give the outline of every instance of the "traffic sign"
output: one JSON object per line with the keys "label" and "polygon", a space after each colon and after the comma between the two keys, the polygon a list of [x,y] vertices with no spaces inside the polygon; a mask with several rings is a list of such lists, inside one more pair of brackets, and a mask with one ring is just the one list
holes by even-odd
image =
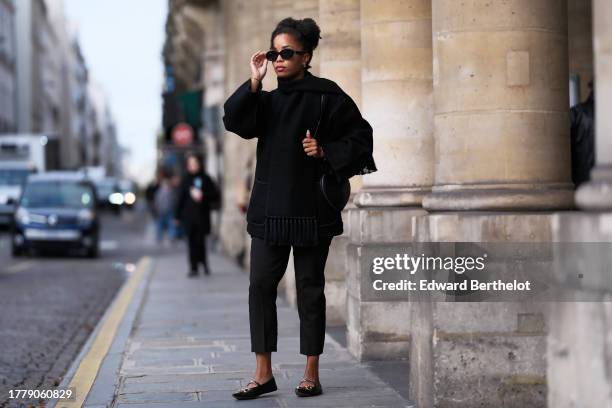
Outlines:
{"label": "traffic sign", "polygon": [[192,127],[186,123],[182,122],[175,125],[172,131],[172,139],[175,145],[183,146],[190,145],[193,141],[194,137],[194,133]]}

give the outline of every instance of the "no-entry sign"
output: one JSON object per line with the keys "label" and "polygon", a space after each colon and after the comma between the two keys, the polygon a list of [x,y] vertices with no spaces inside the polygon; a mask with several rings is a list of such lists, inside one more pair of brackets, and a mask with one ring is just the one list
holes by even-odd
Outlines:
{"label": "no-entry sign", "polygon": [[190,145],[193,141],[193,130],[191,126],[186,123],[179,123],[173,128],[172,133],[172,139],[175,145],[185,146]]}

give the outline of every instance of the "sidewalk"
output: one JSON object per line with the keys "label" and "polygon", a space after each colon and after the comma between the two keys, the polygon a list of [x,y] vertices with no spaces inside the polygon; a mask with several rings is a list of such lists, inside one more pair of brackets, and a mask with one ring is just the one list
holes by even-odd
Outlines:
{"label": "sidewalk", "polygon": [[[305,357],[299,354],[299,323],[297,310],[290,308],[279,295],[278,301],[279,333],[278,352],[273,353],[273,369],[279,390],[251,401],[235,401],[230,393],[246,384],[254,372],[254,359],[250,349],[248,310],[248,275],[220,255],[211,254],[212,275],[191,279],[187,278],[186,255],[182,253],[175,255],[167,255],[153,258],[139,288],[132,297],[121,327],[97,374],[84,406],[93,408],[110,407],[138,408],[143,407],[167,408],[216,407],[358,407],[413,407],[366,367],[352,358],[347,351],[330,337],[326,336],[325,350],[320,362],[320,376],[324,394],[318,397],[302,398],[295,396],[293,389],[302,377]],[[68,406],[59,402],[58,407]]]}

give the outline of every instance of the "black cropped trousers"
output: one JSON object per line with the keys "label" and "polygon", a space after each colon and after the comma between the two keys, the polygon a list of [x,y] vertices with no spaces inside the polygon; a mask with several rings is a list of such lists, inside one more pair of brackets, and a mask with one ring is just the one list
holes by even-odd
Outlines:
{"label": "black cropped trousers", "polygon": [[[250,259],[249,311],[252,352],[277,352],[277,339],[278,335],[276,302],[278,285],[284,274],[288,263],[291,245],[267,245],[262,238],[252,237]],[[326,321],[326,300],[324,292],[325,282],[324,270],[331,242],[333,237],[320,237],[318,246],[310,247],[293,247],[298,313],[300,321],[300,353],[304,355],[322,355],[324,342]]]}

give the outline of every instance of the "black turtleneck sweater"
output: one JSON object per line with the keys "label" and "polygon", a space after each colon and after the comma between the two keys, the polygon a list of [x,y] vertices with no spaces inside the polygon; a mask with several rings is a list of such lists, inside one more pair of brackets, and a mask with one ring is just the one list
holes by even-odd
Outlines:
{"label": "black turtleneck sweater", "polygon": [[[377,170],[372,156],[373,142],[371,126],[361,115],[354,101],[333,81],[315,76],[306,71],[305,76],[299,79],[278,79],[278,88],[269,92],[263,91],[260,83],[256,92],[250,91],[250,79],[241,85],[225,102],[223,121],[226,129],[245,139],[258,138],[256,171],[247,216],[247,230],[251,236],[262,238],[269,244],[308,246],[317,245],[319,237],[339,235],[343,232],[342,215],[328,205],[321,193],[318,182],[321,175],[325,172],[335,175],[339,179],[346,179],[358,174],[366,174]],[[307,129],[325,151],[325,159],[308,157],[303,149],[302,141],[306,136]],[[321,94],[325,94],[325,108],[321,117]]]}

